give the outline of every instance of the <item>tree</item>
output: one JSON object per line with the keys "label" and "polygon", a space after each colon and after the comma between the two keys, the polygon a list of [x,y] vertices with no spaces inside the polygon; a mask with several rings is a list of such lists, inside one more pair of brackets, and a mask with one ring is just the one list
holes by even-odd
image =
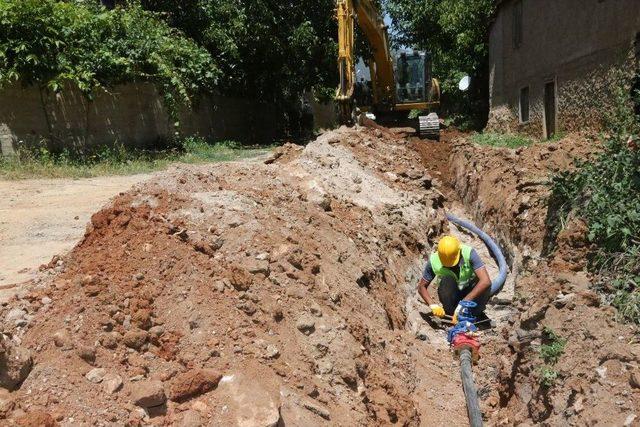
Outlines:
{"label": "tree", "polygon": [[334,0],[283,2],[275,0],[186,0],[179,2],[171,0],[142,0],[142,5],[147,9],[164,13],[171,25],[178,28],[210,52],[222,72],[218,87],[224,94],[248,97],[280,104],[292,102],[300,98],[302,92],[314,89],[318,93],[326,93],[336,85],[336,43],[337,31],[334,16]]}
{"label": "tree", "polygon": [[[434,57],[434,75],[441,80],[443,92],[443,110],[453,116],[459,124],[475,127],[484,127],[488,114],[488,79],[489,75],[488,58],[488,35],[490,23],[494,12],[494,0],[385,0],[385,7],[393,22],[393,36],[395,43],[431,52]],[[468,92],[462,93],[457,89],[458,82],[466,73],[472,77],[472,85]]]}

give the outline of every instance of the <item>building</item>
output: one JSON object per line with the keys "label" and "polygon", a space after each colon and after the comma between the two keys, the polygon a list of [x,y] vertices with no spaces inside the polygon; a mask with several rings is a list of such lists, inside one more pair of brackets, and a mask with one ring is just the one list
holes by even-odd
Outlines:
{"label": "building", "polygon": [[611,107],[616,91],[630,91],[640,58],[640,0],[498,0],[496,15],[490,29],[490,111],[488,130],[526,133],[536,137],[549,138],[559,132],[601,128],[605,112]]}

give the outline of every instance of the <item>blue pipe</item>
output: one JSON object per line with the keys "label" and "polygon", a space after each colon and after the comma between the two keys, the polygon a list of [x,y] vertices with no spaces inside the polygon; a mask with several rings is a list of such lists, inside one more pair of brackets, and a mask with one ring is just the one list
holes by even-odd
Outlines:
{"label": "blue pipe", "polygon": [[491,255],[498,265],[499,269],[499,275],[492,281],[491,288],[491,295],[493,296],[500,292],[505,283],[508,271],[508,267],[503,254],[500,248],[488,234],[487,234],[470,221],[462,220],[448,213],[445,215],[449,221],[472,232],[478,236],[485,244],[489,248]]}

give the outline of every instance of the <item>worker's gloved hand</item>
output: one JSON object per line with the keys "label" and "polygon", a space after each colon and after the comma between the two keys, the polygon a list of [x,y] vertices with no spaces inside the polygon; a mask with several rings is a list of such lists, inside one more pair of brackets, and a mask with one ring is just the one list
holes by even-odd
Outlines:
{"label": "worker's gloved hand", "polygon": [[438,304],[432,304],[429,306],[431,310],[433,315],[439,318],[443,318],[445,316],[445,312],[442,306]]}
{"label": "worker's gloved hand", "polygon": [[470,301],[466,301],[464,300],[459,303],[454,312],[453,319],[453,324],[457,324],[459,322],[466,322],[475,323],[476,319],[472,312],[474,308],[478,307],[476,302]]}

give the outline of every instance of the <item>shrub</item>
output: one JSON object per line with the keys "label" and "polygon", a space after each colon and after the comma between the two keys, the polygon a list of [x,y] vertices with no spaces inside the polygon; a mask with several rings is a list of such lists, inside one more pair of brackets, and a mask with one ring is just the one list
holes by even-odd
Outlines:
{"label": "shrub", "polygon": [[58,92],[68,83],[74,84],[90,97],[95,89],[132,81],[148,81],[157,85],[170,111],[178,104],[188,104],[199,91],[212,89],[219,73],[209,53],[153,14],[132,3],[131,7],[106,10],[95,2],[43,0],[3,0],[0,4],[0,86],[19,81],[25,84],[34,84]]}

